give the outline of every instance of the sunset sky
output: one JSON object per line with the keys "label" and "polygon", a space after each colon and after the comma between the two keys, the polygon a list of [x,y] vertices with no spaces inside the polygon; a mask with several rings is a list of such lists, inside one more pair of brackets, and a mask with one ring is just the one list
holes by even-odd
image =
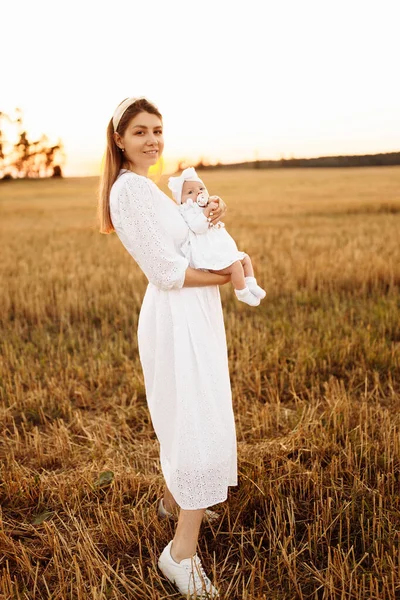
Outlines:
{"label": "sunset sky", "polygon": [[61,137],[68,157],[63,174],[70,176],[99,174],[105,143],[106,127],[117,105],[128,96],[145,96],[156,104],[163,115],[166,171],[172,172],[179,159],[195,162],[202,156],[211,161],[232,162],[244,160],[400,151],[399,1],[338,0],[334,2],[298,0],[219,1],[155,0],[151,2],[74,0],[56,2],[24,0],[20,2],[2,2],[1,10],[3,55],[1,80],[0,111],[13,114],[15,107],[23,109],[25,126],[31,140],[45,132],[54,143]]}

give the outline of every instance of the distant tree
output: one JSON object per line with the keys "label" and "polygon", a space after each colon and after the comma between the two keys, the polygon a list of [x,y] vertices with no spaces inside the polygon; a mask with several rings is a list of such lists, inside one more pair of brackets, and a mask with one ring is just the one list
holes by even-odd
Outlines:
{"label": "distant tree", "polygon": [[195,169],[200,170],[205,168],[210,165],[209,164],[209,163],[204,160],[204,157],[200,157],[200,158],[199,162],[195,165]]}
{"label": "distant tree", "polygon": [[53,169],[53,173],[52,177],[62,177],[62,173],[61,168],[59,165],[55,165]]}
{"label": "distant tree", "polygon": [[180,160],[178,166],[177,171],[181,171],[188,167],[188,164],[186,160]]}
{"label": "distant tree", "polygon": [[[16,108],[17,117],[13,119],[4,112],[0,112],[0,180],[28,178],[62,177],[62,170],[61,165],[65,160],[65,155],[63,145],[60,139],[56,145],[50,145],[47,137],[44,133],[38,141],[30,141],[26,130],[24,129],[22,121],[22,111]],[[6,140],[4,133],[4,124],[7,122],[17,129],[17,141],[13,144]]]}

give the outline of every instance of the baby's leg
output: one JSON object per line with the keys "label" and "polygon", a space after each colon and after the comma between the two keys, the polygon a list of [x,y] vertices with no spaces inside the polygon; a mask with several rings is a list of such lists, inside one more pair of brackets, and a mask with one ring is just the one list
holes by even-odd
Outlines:
{"label": "baby's leg", "polygon": [[241,263],[243,267],[244,272],[244,276],[247,277],[249,276],[254,277],[254,272],[251,259],[249,255],[245,253],[245,257],[241,260]]}
{"label": "baby's leg", "polygon": [[248,304],[251,306],[258,306],[260,303],[260,299],[254,296],[246,284],[242,261],[238,260],[228,267],[224,269],[220,270],[209,270],[212,272],[223,274],[231,274],[231,281],[235,289],[235,294],[238,299],[239,300]]}
{"label": "baby's leg", "polygon": [[244,258],[242,259],[241,263],[243,267],[245,278],[245,283],[249,289],[257,298],[262,299],[266,296],[265,290],[259,286],[258,286],[256,278],[254,277],[254,273],[250,257],[246,254]]}
{"label": "baby's leg", "polygon": [[246,287],[245,279],[244,270],[242,266],[242,261],[237,260],[226,268],[218,270],[213,270],[209,269],[210,273],[211,272],[222,274],[230,274],[232,283],[234,288],[242,290]]}

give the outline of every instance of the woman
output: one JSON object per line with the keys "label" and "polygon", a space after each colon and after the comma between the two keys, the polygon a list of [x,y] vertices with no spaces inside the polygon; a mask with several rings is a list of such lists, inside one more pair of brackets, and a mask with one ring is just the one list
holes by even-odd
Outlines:
{"label": "woman", "polygon": [[[162,117],[157,108],[145,98],[127,98],[117,108],[107,127],[107,147],[99,194],[100,233],[115,231],[125,247],[141,268],[149,281],[141,306],[138,323],[138,345],[151,420],[160,445],[160,461],[165,483],[164,497],[159,506],[159,515],[173,515],[174,508],[180,508],[175,536],[163,550],[158,561],[159,569],[184,593],[210,594],[217,598],[218,592],[206,575],[196,551],[201,522],[207,513],[209,517],[217,516],[208,507],[226,500],[229,486],[237,485],[236,433],[229,375],[226,339],[219,287],[230,281],[230,275],[221,275],[190,267],[180,248],[189,235],[189,230],[174,201],[164,194],[148,176],[149,167],[157,163],[164,149]],[[210,212],[208,219],[215,225],[226,212],[226,205],[218,197],[218,208]]]}

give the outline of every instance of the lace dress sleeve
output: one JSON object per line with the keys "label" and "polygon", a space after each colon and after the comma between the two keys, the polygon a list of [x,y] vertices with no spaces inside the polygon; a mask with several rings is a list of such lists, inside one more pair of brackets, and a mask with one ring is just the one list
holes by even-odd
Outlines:
{"label": "lace dress sleeve", "polygon": [[162,290],[169,290],[175,288],[182,288],[185,277],[185,272],[189,264],[188,259],[178,253],[172,239],[162,225],[157,215],[152,190],[149,182],[133,177],[129,177],[120,191],[118,197],[118,216],[117,223],[113,223],[115,229],[123,244],[142,270],[149,281]]}

